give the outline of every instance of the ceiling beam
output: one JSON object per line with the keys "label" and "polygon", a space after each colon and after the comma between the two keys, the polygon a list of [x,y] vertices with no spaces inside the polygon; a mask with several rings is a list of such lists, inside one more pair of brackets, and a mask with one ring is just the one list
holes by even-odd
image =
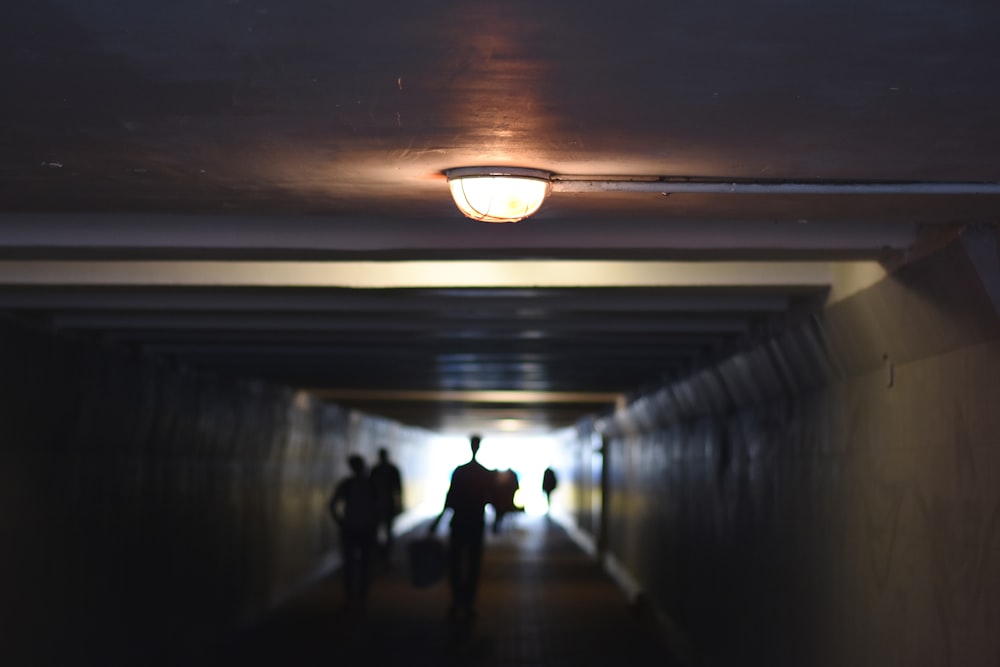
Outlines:
{"label": "ceiling beam", "polygon": [[591,288],[585,291],[574,289],[535,290],[529,295],[511,295],[509,290],[408,290],[404,291],[321,288],[216,288],[163,287],[138,289],[128,286],[94,286],[0,285],[0,309],[107,310],[210,311],[214,312],[247,310],[275,312],[379,312],[436,314],[475,303],[475,307],[493,312],[517,312],[529,308],[551,314],[563,311],[636,312],[703,312],[718,311],[741,312],[784,312],[788,307],[788,297],[783,293],[754,292],[752,287],[723,293],[701,288],[658,288],[627,290]]}
{"label": "ceiling beam", "polygon": [[161,261],[88,261],[0,260],[0,285],[103,286],[268,287],[322,287],[363,289],[476,287],[480,288],[643,287],[776,287],[823,288],[831,283],[830,265],[825,262],[696,262],[581,260],[489,260],[359,262]]}
{"label": "ceiling beam", "polygon": [[748,327],[747,318],[737,315],[718,315],[702,314],[691,316],[668,314],[618,319],[595,316],[552,318],[537,322],[530,319],[521,320],[501,318],[495,319],[437,318],[405,319],[394,316],[340,317],[335,314],[317,316],[303,315],[240,314],[120,313],[77,312],[51,315],[50,324],[58,330],[88,330],[111,331],[134,330],[168,331],[343,332],[401,332],[405,334],[461,337],[502,332],[515,336],[523,334],[530,338],[536,330],[538,338],[553,332],[660,333],[724,332],[731,333],[745,332]]}
{"label": "ceiling beam", "polygon": [[[824,200],[794,216],[776,218],[774,211],[756,212],[756,207],[741,206],[728,218],[711,217],[686,220],[656,218],[608,222],[575,218],[571,211],[568,219],[552,220],[538,219],[517,227],[517,234],[485,233],[483,226],[458,218],[416,220],[399,217],[106,214],[0,213],[0,258],[85,258],[103,255],[168,259],[172,257],[251,259],[299,259],[332,254],[458,257],[502,251],[509,255],[563,257],[582,254],[608,256],[670,251],[730,251],[778,254],[813,252],[875,257],[887,248],[904,249],[914,242],[917,232],[912,209],[891,217],[883,208],[872,214],[854,210],[830,216],[828,202]],[[953,222],[959,206],[953,202],[951,216],[941,216],[941,224]],[[919,219],[927,223],[934,222],[924,205]],[[450,199],[444,187],[441,193],[442,202]]]}
{"label": "ceiling beam", "polygon": [[309,388],[305,390],[321,398],[329,400],[385,401],[400,402],[442,402],[447,401],[469,403],[515,404],[589,404],[613,404],[622,398],[623,394],[612,392],[529,391],[483,390],[366,390],[346,388]]}

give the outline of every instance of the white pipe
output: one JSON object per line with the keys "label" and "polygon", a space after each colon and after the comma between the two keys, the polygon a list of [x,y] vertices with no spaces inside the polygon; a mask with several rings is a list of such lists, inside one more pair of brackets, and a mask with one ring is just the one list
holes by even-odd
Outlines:
{"label": "white pipe", "polygon": [[679,193],[833,195],[853,194],[860,195],[1000,195],[1000,183],[984,182],[848,182],[738,181],[632,180],[562,179],[555,177],[552,181],[552,192],[578,193],[597,192],[639,192],[667,194]]}

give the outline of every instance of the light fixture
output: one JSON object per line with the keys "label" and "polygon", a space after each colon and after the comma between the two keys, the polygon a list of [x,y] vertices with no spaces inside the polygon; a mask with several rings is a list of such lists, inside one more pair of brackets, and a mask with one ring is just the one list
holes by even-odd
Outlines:
{"label": "light fixture", "polygon": [[536,212],[549,192],[551,173],[543,171],[523,168],[489,167],[473,167],[447,170],[446,174],[454,201],[463,215],[478,221],[494,223],[511,223],[520,221]]}
{"label": "light fixture", "polygon": [[454,201],[464,215],[475,220],[493,223],[511,223],[520,221],[536,212],[550,192],[592,193],[601,192],[622,192],[671,194],[860,195],[1000,195],[1000,182],[953,182],[816,180],[800,181],[773,179],[718,178],[699,178],[680,176],[614,176],[606,177],[558,174],[542,170],[514,167],[463,167],[445,170]]}

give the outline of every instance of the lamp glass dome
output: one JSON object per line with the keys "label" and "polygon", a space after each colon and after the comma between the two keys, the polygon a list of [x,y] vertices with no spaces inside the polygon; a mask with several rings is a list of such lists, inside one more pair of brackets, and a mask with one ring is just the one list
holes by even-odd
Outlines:
{"label": "lamp glass dome", "polygon": [[549,190],[550,184],[547,173],[524,169],[518,170],[498,171],[467,169],[457,169],[447,172],[452,196],[459,209],[465,216],[478,221],[500,223],[510,223],[519,221],[535,213],[543,202]]}

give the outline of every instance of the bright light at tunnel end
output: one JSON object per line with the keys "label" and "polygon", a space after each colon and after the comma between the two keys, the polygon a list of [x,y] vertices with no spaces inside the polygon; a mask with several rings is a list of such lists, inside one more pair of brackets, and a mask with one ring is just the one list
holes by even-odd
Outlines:
{"label": "bright light at tunnel end", "polygon": [[525,168],[503,167],[466,167],[445,170],[454,203],[466,217],[477,221],[495,223],[514,223],[532,215],[540,208],[550,190],[552,173],[545,171]]}
{"label": "bright light at tunnel end", "polygon": [[[527,435],[500,432],[492,433],[487,430],[483,434],[482,447],[477,458],[487,469],[502,470],[511,469],[518,475],[520,488],[516,502],[530,516],[542,516],[548,511],[547,500],[541,488],[544,469],[554,463],[560,443],[551,435]],[[440,435],[430,438],[425,456],[431,478],[438,481],[431,485],[428,494],[428,502],[418,510],[429,516],[440,511],[446,495],[451,473],[456,466],[463,464],[469,460],[468,436],[462,435]]]}

